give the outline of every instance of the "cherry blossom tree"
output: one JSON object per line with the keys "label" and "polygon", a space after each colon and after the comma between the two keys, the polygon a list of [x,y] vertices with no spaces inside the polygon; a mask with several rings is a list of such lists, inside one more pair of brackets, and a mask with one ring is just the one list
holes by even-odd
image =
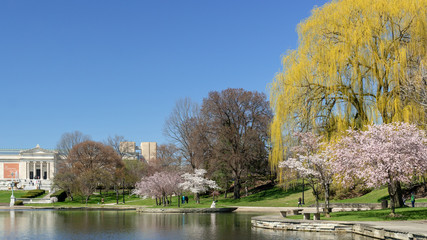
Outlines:
{"label": "cherry blossom tree", "polygon": [[[132,193],[144,197],[155,197],[156,199],[156,204],[162,204],[163,202],[164,207],[167,203],[167,195],[171,196],[173,194],[180,194],[179,184],[183,181],[180,175],[174,172],[162,171],[164,172],[156,172],[151,176],[142,178],[140,182],[137,183],[135,188]],[[157,202],[158,197],[161,203]]]}
{"label": "cherry blossom tree", "polygon": [[210,189],[219,189],[219,188],[215,181],[204,178],[204,174],[205,175],[207,171],[204,169],[195,169],[194,174],[188,173],[183,174],[182,177],[184,181],[180,184],[178,185],[185,191],[189,191],[195,194],[196,194],[196,202],[200,204],[199,194],[207,191]]}
{"label": "cherry blossom tree", "polygon": [[322,137],[310,132],[304,133],[298,132],[293,135],[298,138],[299,144],[290,150],[297,155],[297,158],[289,158],[285,161],[279,163],[279,168],[288,168],[296,171],[303,177],[307,179],[308,183],[312,189],[316,200],[316,204],[317,212],[319,212],[319,205],[318,201],[319,197],[319,185],[325,189],[325,208],[327,212],[329,209],[329,196],[330,188],[333,178],[331,167],[327,151],[320,151],[322,144]]}
{"label": "cherry blossom tree", "polygon": [[413,175],[419,173],[424,174],[427,170],[427,143],[426,132],[417,128],[415,125],[404,123],[390,123],[392,124],[372,125],[365,131],[360,131],[348,130],[348,135],[331,147],[334,159],[333,163],[335,173],[339,175],[338,179],[345,184],[352,184],[355,177],[361,178],[366,182],[367,186],[376,187],[387,184],[391,202],[392,214],[395,213],[394,209],[397,204],[396,199],[400,182],[409,183]]}

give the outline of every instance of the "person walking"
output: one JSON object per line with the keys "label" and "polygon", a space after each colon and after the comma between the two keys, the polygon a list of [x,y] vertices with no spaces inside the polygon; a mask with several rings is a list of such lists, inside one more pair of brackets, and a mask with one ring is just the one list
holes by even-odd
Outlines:
{"label": "person walking", "polygon": [[183,205],[185,202],[185,196],[183,195],[181,201]]}
{"label": "person walking", "polygon": [[411,201],[412,207],[415,207],[415,194],[416,193],[412,192],[411,197]]}
{"label": "person walking", "polygon": [[301,196],[298,200],[298,207],[302,207],[302,201]]}

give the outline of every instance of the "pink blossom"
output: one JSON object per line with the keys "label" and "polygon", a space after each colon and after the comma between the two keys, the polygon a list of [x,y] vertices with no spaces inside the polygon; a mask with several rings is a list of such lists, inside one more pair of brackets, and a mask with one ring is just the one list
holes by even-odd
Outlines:
{"label": "pink blossom", "polygon": [[425,131],[418,129],[414,124],[400,123],[391,123],[393,124],[372,125],[365,131],[361,131],[347,130],[348,135],[344,137],[336,144],[330,148],[333,154],[333,160],[334,171],[342,182],[346,184],[353,184],[354,177],[364,179],[367,185],[373,187],[392,183],[393,181],[406,182],[410,182],[411,178],[414,174],[423,173],[427,170],[427,140]]}

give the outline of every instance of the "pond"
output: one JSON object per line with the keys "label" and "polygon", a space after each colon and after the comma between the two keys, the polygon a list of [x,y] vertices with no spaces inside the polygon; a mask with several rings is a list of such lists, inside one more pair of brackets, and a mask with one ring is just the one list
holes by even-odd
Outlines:
{"label": "pond", "polygon": [[160,214],[138,213],[134,211],[93,211],[71,210],[66,211],[52,210],[17,210],[13,211],[0,211],[0,233],[3,239],[108,239],[151,239],[156,240],[171,239],[175,240],[188,239],[203,239],[207,240],[232,239],[316,239],[368,239],[357,235],[349,234],[335,234],[320,233],[281,231],[253,228],[251,226],[251,217],[263,215],[259,213],[232,213],[210,214]]}

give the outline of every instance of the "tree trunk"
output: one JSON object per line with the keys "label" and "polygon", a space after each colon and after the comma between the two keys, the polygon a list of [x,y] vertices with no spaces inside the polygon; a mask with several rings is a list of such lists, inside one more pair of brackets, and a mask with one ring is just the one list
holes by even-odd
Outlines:
{"label": "tree trunk", "polygon": [[404,206],[403,201],[403,196],[400,182],[398,181],[396,181],[395,184],[396,191],[395,200],[395,207],[402,207]]}
{"label": "tree trunk", "polygon": [[317,194],[315,194],[316,206],[316,212],[319,213],[319,199]]}
{"label": "tree trunk", "polygon": [[304,176],[302,179],[302,205],[306,204],[305,203],[304,196],[305,187],[304,180]]}
{"label": "tree trunk", "polygon": [[116,203],[118,206],[119,202],[119,196],[118,189],[115,185],[116,199]]}
{"label": "tree trunk", "polygon": [[330,189],[329,191],[330,184],[325,184],[324,189],[325,187],[325,212],[327,217],[330,217],[329,210],[329,193]]}
{"label": "tree trunk", "polygon": [[159,205],[157,195],[155,198],[156,202],[156,206],[158,206]]}
{"label": "tree trunk", "polygon": [[397,191],[395,187],[396,187],[395,184],[391,183],[389,183],[388,186],[388,190],[390,198],[390,202],[391,212],[394,216],[395,212],[395,201],[396,197],[395,199],[396,191]]}
{"label": "tree trunk", "polygon": [[388,184],[388,189],[390,197],[391,205],[396,208],[397,207],[402,207],[404,206],[403,201],[401,186],[399,181],[392,181],[392,183],[390,184]]}
{"label": "tree trunk", "polygon": [[241,185],[240,178],[236,178],[235,182],[234,183],[234,199],[240,199],[240,193]]}
{"label": "tree trunk", "polygon": [[182,199],[181,195],[178,195],[178,202],[177,200],[178,204],[178,208],[180,208],[180,206]]}
{"label": "tree trunk", "polygon": [[316,206],[316,212],[319,213],[319,196],[318,196],[319,194],[317,186],[318,186],[316,182],[316,184],[312,183],[310,185],[312,188],[313,195],[315,196]]}
{"label": "tree trunk", "polygon": [[123,197],[123,205],[125,202],[125,189],[124,185],[125,185],[124,179],[123,178],[123,183],[122,187],[123,187],[122,191]]}
{"label": "tree trunk", "polygon": [[224,197],[226,200],[227,196],[227,189],[225,189]]}

